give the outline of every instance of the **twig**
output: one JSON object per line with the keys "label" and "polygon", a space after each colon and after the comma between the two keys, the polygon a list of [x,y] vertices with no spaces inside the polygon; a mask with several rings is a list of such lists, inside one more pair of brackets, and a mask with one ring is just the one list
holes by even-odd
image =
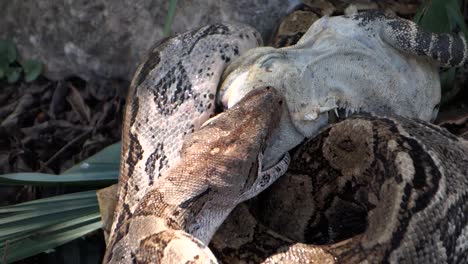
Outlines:
{"label": "twig", "polygon": [[43,164],[48,167],[50,164],[52,162],[67,149],[74,144],[89,134],[92,130],[93,129],[88,129],[90,130],[85,131],[76,137],[65,145],[50,158]]}

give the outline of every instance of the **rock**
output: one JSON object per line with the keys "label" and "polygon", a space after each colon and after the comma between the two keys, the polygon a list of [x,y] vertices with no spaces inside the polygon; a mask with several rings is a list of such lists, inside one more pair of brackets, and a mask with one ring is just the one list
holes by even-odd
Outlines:
{"label": "rock", "polygon": [[[0,8],[3,14],[0,18],[0,38],[14,40],[21,55],[25,58],[36,58],[45,64],[45,75],[52,79],[61,79],[71,76],[78,76],[86,80],[109,78],[131,79],[134,70],[140,59],[155,42],[163,37],[163,28],[169,2],[165,0],[107,0],[85,1],[22,0],[24,1],[1,1]],[[265,39],[269,37],[281,17],[286,14],[297,1],[263,0],[254,1],[246,0],[231,1],[203,0],[196,1],[180,0],[178,2],[176,14],[172,28],[174,33],[181,32],[210,23],[235,21],[250,24],[259,30]]]}

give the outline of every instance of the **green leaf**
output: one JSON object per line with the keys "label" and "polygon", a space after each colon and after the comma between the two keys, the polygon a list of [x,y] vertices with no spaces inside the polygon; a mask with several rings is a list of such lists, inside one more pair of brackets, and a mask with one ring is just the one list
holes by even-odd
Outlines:
{"label": "green leaf", "polygon": [[[37,227],[31,229],[30,227],[25,225],[24,232],[19,232],[12,235],[0,237],[0,248],[9,243],[19,242],[33,236],[37,236],[38,233],[43,233],[41,234],[57,231],[61,229],[73,229],[73,227],[77,225],[83,224],[82,222],[97,218],[96,220],[99,221],[100,217],[99,213],[94,210],[87,210],[86,212],[80,211],[81,212],[73,211],[74,214],[66,215],[59,215],[60,219],[54,219],[54,222],[51,222],[50,219],[42,219],[39,221],[36,220]],[[24,225],[16,225],[15,227],[19,228],[23,228]]]}
{"label": "green leaf", "polygon": [[[39,199],[14,205],[7,206],[1,207],[0,208],[4,209],[7,208],[16,208],[24,206],[28,206],[32,205],[48,203],[53,202],[51,203],[56,203],[73,200],[82,199],[86,199],[96,197],[96,194],[94,190],[92,191],[87,191],[75,193],[67,194],[51,197]],[[1,211],[0,211],[1,214],[3,212]]]}
{"label": "green leaf", "polygon": [[460,26],[461,29],[466,38],[467,35],[468,37],[468,30],[466,24],[465,25],[463,14],[462,14],[458,5],[454,4],[451,4],[447,5],[447,15],[453,20],[456,25]]}
{"label": "green leaf", "polygon": [[19,235],[36,230],[40,230],[48,226],[61,223],[68,220],[73,219],[81,215],[100,211],[96,200],[92,201],[95,202],[88,205],[77,206],[66,210],[57,209],[53,210],[49,209],[44,209],[40,212],[36,211],[32,211],[27,213],[16,213],[11,216],[0,219],[0,220],[5,221],[0,224],[0,241],[5,240],[9,240]]}
{"label": "green leaf", "polygon": [[176,12],[177,0],[170,0],[168,10],[168,12],[166,16],[163,31],[164,37],[168,37],[170,35],[171,29],[175,15]]}
{"label": "green leaf", "polygon": [[431,0],[424,0],[424,3],[420,5],[413,18],[413,21],[417,23],[418,24],[420,24],[422,18],[426,11]]}
{"label": "green leaf", "polygon": [[[413,20],[422,26],[426,30],[437,33],[447,33],[453,31],[457,25],[461,28],[466,37],[468,33],[464,20],[464,18],[460,10],[459,1],[457,0],[426,0],[424,3],[419,9]],[[444,70],[440,75],[442,90],[443,91],[441,103],[444,104],[450,100],[456,93],[455,84],[456,69]]]}
{"label": "green leaf", "polygon": [[54,248],[70,241],[94,231],[101,227],[100,214],[95,191],[81,192],[46,198],[10,206],[0,207],[0,255],[9,263],[43,252],[49,251]]}
{"label": "green leaf", "polygon": [[[19,222],[23,220],[27,220],[33,218],[37,218],[48,215],[59,213],[63,213],[69,211],[86,208],[93,207],[94,207],[98,204],[96,203],[92,203],[90,204],[86,204],[84,205],[80,204],[72,206],[69,206],[65,208],[59,208],[55,206],[46,210],[36,210],[28,212],[19,212],[13,215],[5,217],[0,218],[0,225],[5,226],[3,225]],[[0,227],[0,231],[3,231],[1,228]],[[4,234],[5,233],[1,232],[0,234]]]}
{"label": "green leaf", "polygon": [[[101,228],[100,214],[95,190],[84,192],[64,195],[37,200],[10,206],[0,207],[0,255],[4,255],[7,264],[43,252],[48,252],[54,248]],[[20,173],[0,175],[0,184],[27,184],[44,185],[53,184],[106,186],[115,183],[118,179],[121,143],[116,143],[106,148],[59,175],[36,173]]]}
{"label": "green leaf", "polygon": [[434,0],[425,3],[427,3],[424,10],[425,11],[419,21],[419,24],[426,30],[436,33],[449,32],[451,29],[448,15],[446,9],[447,0]]}
{"label": "green leaf", "polygon": [[103,149],[97,153],[81,162],[75,165],[69,169],[64,171],[62,174],[65,175],[76,173],[87,173],[106,172],[115,171],[118,175],[120,161],[121,149],[121,144],[122,143],[118,142]]}
{"label": "green leaf", "polygon": [[[7,263],[15,261],[43,252],[49,251],[58,246],[96,230],[101,227],[99,208],[95,191],[88,191],[79,193],[62,195],[28,202],[10,206],[0,207],[0,255],[4,255]],[[118,177],[121,144],[117,143],[106,148],[66,171],[60,175],[56,175],[37,173],[20,173],[0,175],[0,184],[36,184],[40,185],[55,184],[66,184],[103,186],[115,183]]]}
{"label": "green leaf", "polygon": [[450,68],[440,73],[440,79],[442,91],[441,105],[444,105],[454,98],[454,96],[456,96],[459,91],[459,86],[458,88],[455,84],[455,80],[456,74],[458,70],[457,68]]}
{"label": "green leaf", "polygon": [[10,83],[14,83],[18,81],[20,77],[21,72],[21,68],[17,67],[9,67],[8,69],[7,67],[5,74],[7,78],[7,82]]}
{"label": "green leaf", "polygon": [[17,57],[17,53],[16,48],[13,42],[8,40],[0,40],[0,61],[6,62],[6,63],[10,64],[16,61]]}
{"label": "green leaf", "polygon": [[25,74],[25,80],[26,82],[30,82],[36,79],[41,74],[43,67],[41,63],[40,62],[36,60],[30,59],[31,60],[27,60],[21,63],[22,66]]}
{"label": "green leaf", "polygon": [[0,215],[3,214],[40,210],[50,209],[52,205],[60,204],[60,205],[65,207],[74,206],[78,204],[85,203],[95,203],[96,197],[96,191],[86,191],[77,193],[61,195],[47,198],[40,199],[14,205],[0,207]]}
{"label": "green leaf", "polygon": [[57,185],[78,186],[85,186],[104,187],[116,183],[118,178],[118,170],[114,171],[93,172],[87,173],[72,173],[65,175],[59,175],[39,173],[13,173],[0,175],[0,184],[11,185],[23,185],[46,186],[52,185],[57,186]]}
{"label": "green leaf", "polygon": [[[5,262],[10,263],[43,252],[49,252],[54,248],[101,228],[100,213],[95,190],[41,199],[10,206],[0,207],[0,256],[4,256]],[[117,143],[106,148],[59,175],[36,173],[20,173],[0,175],[0,184],[35,184],[40,185],[55,184],[65,184],[103,186],[115,183],[118,179],[121,144]]]}
{"label": "green leaf", "polygon": [[105,148],[99,152],[65,171],[60,175],[37,173],[16,173],[0,175],[0,184],[11,185],[33,185],[42,186],[63,184],[61,185],[85,186],[104,187],[116,183],[119,175],[119,165],[121,149],[121,143],[116,143]]}
{"label": "green leaf", "polygon": [[101,228],[101,221],[94,217],[93,221],[87,221],[87,224],[83,225],[81,224],[77,225],[72,229],[62,229],[58,231],[47,233],[38,233],[34,236],[31,236],[26,239],[23,239],[18,242],[9,243],[0,249],[0,253],[5,259],[6,263],[10,263],[44,252],[61,245]]}

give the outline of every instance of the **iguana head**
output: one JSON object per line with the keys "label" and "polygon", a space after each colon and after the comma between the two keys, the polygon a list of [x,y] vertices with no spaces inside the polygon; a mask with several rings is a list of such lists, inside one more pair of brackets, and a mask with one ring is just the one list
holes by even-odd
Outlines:
{"label": "iguana head", "polygon": [[[433,67],[411,58],[406,63],[413,64],[416,74],[401,73],[399,68],[376,61],[373,57],[367,58],[359,54],[338,50],[327,56],[313,50],[289,48],[277,49],[269,47],[264,47],[251,50],[232,63],[224,72],[218,98],[225,108],[230,108],[251,90],[267,85],[277,88],[285,98],[288,107],[283,110],[280,126],[273,138],[265,153],[265,166],[274,165],[285,152],[290,150],[302,142],[305,138],[314,136],[325,126],[330,122],[329,117],[335,116],[342,118],[358,112],[364,112],[381,115],[390,115],[394,114],[426,120],[432,120],[434,109],[440,99],[440,85],[437,73]],[[353,64],[349,62],[349,56],[359,58],[364,57],[364,62]],[[413,85],[417,81],[420,85]],[[383,72],[382,68],[389,69]]]}

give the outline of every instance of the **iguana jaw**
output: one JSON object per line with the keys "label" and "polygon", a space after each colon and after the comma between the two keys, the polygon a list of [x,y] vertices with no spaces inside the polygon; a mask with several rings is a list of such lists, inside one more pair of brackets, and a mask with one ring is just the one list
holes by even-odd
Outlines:
{"label": "iguana jaw", "polygon": [[[308,91],[304,88],[306,84],[300,79],[306,66],[292,63],[281,54],[274,53],[263,55],[264,51],[261,47],[258,52],[264,56],[254,56],[255,60],[244,65],[240,62],[236,69],[227,69],[218,96],[218,102],[226,108],[231,108],[249,92],[266,85],[276,88],[285,98],[286,103],[282,114],[280,126],[273,134],[264,155],[264,164],[266,169],[272,166],[282,158],[285,153],[298,145],[306,138],[314,136],[329,123],[329,111],[345,109],[345,113],[352,113],[359,109],[359,102],[344,99],[349,98],[359,100],[356,96],[340,90],[328,91],[321,89],[315,89]],[[271,48],[265,50],[271,53]]]}
{"label": "iguana jaw", "polygon": [[[339,94],[331,92],[322,98],[316,98],[312,102],[305,104],[290,104],[296,108],[290,109],[291,113],[290,115],[295,128],[305,137],[312,137],[321,129],[326,125],[330,123],[334,123],[333,120],[342,119],[346,118],[355,113],[363,112],[372,112],[371,109],[366,109],[365,104],[354,100],[349,100],[346,98],[353,98],[352,96],[348,96],[344,93]],[[325,123],[323,121],[324,117],[329,120]]]}
{"label": "iguana jaw", "polygon": [[[289,103],[289,98],[286,98],[287,103],[283,110],[280,125],[273,134],[270,139],[270,143],[265,151],[263,163],[265,169],[274,165],[282,158],[284,154],[300,144],[305,138],[309,138],[318,134],[320,130],[332,122],[349,116],[354,113],[359,112],[360,108],[342,98],[344,96],[339,96],[332,94],[315,101],[317,105],[309,104],[302,105]],[[224,91],[221,95],[221,101],[226,108],[231,108],[242,98],[244,93],[248,90],[244,85],[247,74],[240,72],[232,82],[229,88]]]}
{"label": "iguana jaw", "polygon": [[289,151],[303,142],[304,139],[314,137],[324,128],[328,125],[345,119],[356,113],[360,113],[362,109],[359,107],[355,107],[348,103],[342,100],[339,100],[343,103],[332,106],[325,104],[324,105],[315,107],[314,111],[302,111],[291,113],[289,109],[285,109],[281,118],[280,126],[273,134],[270,140],[270,143],[265,151],[264,160],[264,164],[266,168],[274,165],[280,160],[285,152]]}

